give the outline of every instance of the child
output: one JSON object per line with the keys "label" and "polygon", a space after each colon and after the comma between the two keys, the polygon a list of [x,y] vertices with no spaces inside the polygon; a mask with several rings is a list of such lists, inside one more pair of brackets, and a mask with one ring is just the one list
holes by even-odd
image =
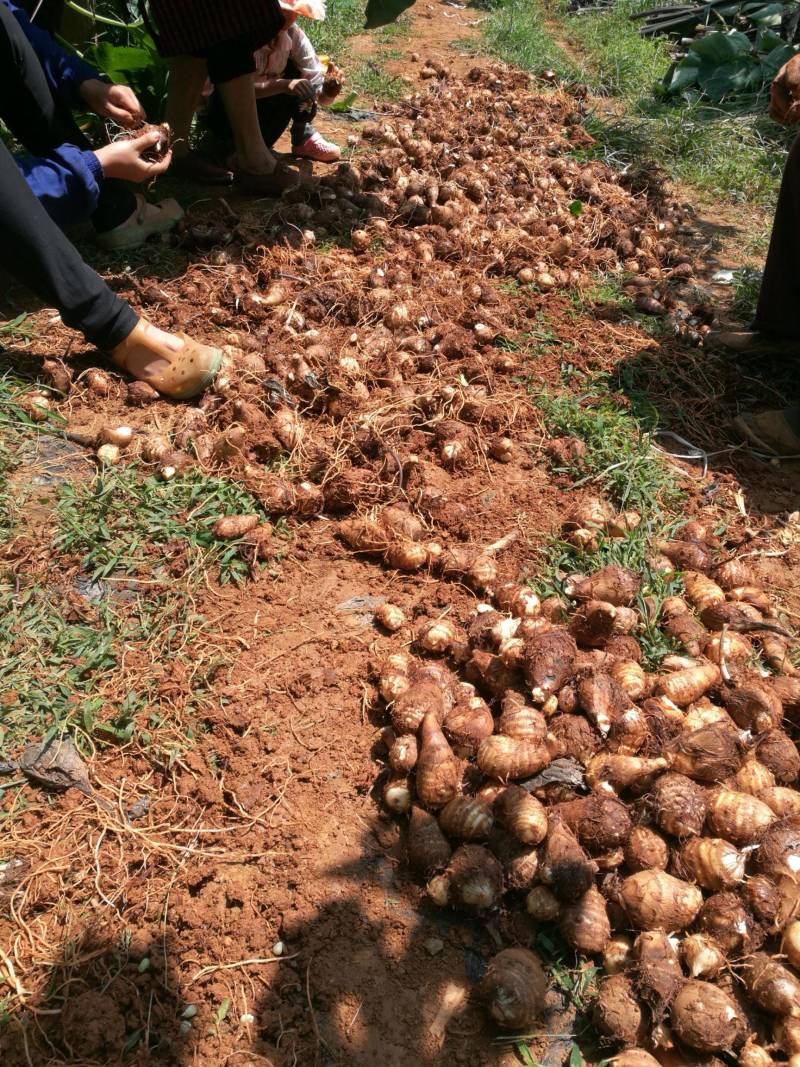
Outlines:
{"label": "child", "polygon": [[[325,18],[325,0],[279,0],[284,18],[284,27],[273,40],[255,53],[256,72],[255,85],[259,123],[265,143],[271,148],[291,123],[292,156],[331,164],[341,159],[341,150],[338,145],[327,140],[311,125],[319,104],[330,104],[340,91],[340,74],[332,64],[326,69],[317,56],[309,39],[296,23],[299,14],[318,21]],[[226,139],[230,137],[230,128],[220,101],[213,94],[208,110],[207,124],[216,136]]]}

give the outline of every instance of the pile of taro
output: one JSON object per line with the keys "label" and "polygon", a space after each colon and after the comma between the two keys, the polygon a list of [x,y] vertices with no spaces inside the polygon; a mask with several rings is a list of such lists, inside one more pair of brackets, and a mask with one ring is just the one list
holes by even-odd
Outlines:
{"label": "pile of taro", "polygon": [[[383,551],[391,560],[403,544],[417,544],[439,572],[469,585],[483,599],[467,618],[450,611],[409,622],[400,608],[387,603],[378,612],[382,626],[405,638],[405,649],[388,656],[377,684],[386,714],[383,801],[403,824],[408,862],[437,906],[488,919],[502,911],[524,910],[538,923],[555,924],[567,945],[603,965],[592,1017],[602,1042],[621,1064],[697,1062],[719,1053],[735,1053],[749,1067],[800,1054],[800,793],[800,754],[787,732],[800,711],[800,678],[788,655],[790,637],[745,561],[727,555],[705,525],[691,521],[658,547],[648,569],[682,577],[682,594],[658,599],[644,594],[642,576],[616,564],[587,575],[565,575],[563,597],[539,598],[529,586],[501,581],[491,553],[431,549],[409,515],[401,530],[400,509],[388,508]],[[510,1030],[541,1031],[547,981],[530,940],[496,954],[478,991],[497,1025]],[[575,539],[624,536],[639,516],[613,514],[601,500],[589,500],[573,515],[565,533]],[[647,670],[640,637],[654,626],[679,649]]]}
{"label": "pile of taro", "polygon": [[[526,367],[512,331],[525,330],[558,291],[595,284],[599,272],[625,272],[626,285],[638,308],[660,314],[673,307],[692,274],[692,262],[678,243],[687,218],[650,173],[616,173],[600,162],[579,162],[574,153],[592,141],[581,125],[582,99],[560,91],[534,96],[527,75],[473,71],[461,82],[430,63],[428,88],[399,104],[400,116],[367,126],[351,159],[273,204],[239,218],[226,206],[187,220],[181,239],[190,250],[191,265],[182,277],[157,283],[124,273],[115,284],[160,325],[225,343],[226,368],[214,388],[194,406],[160,404],[151,387],[93,367],[77,375],[72,364],[49,358],[43,368],[54,392],[29,394],[25,403],[35,418],[60,403],[74,438],[96,448],[105,464],[132,457],[169,477],[193,464],[237,478],[274,515],[341,513],[395,500],[419,459],[451,468],[508,461],[530,414],[514,380]],[[685,326],[700,336],[709,316],[700,306]]]}

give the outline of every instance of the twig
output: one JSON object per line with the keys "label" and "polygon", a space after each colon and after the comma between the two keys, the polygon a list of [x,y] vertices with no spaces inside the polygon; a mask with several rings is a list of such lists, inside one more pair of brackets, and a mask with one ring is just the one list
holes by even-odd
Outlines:
{"label": "twig", "polygon": [[201,977],[207,974],[221,970],[228,970],[235,969],[251,965],[262,965],[279,962],[296,958],[298,953],[290,955],[248,959],[234,962],[234,963],[210,965],[200,969],[189,981],[186,985],[191,985]]}

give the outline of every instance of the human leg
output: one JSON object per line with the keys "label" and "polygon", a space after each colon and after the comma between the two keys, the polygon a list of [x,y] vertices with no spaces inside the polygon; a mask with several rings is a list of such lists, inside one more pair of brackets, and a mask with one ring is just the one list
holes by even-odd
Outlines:
{"label": "human leg", "polygon": [[8,150],[0,143],[0,263],[8,273],[25,284],[50,305],[58,309],[65,324],[83,333],[89,342],[100,348],[109,349],[122,342],[136,325],[137,317],[127,303],[119,299],[99,277],[84,262],[75,248],[47,214],[24,180]]}
{"label": "human leg", "polygon": [[800,245],[797,238],[800,233],[800,135],[792,145],[784,169],[753,327],[757,331],[778,337],[800,339]]}
{"label": "human leg", "polygon": [[216,349],[200,345],[181,335],[172,335],[157,329],[138,317],[128,303],[118,297],[95,272],[91,270],[65,235],[50,218],[23,178],[7,148],[0,142],[0,267],[24,284],[49,305],[57,308],[65,325],[80,331],[91,344],[110,353],[116,363],[168,395],[179,397],[195,395],[212,380],[221,362],[221,355]]}
{"label": "human leg", "polygon": [[233,179],[233,175],[227,168],[216,166],[191,147],[190,138],[192,120],[201,100],[207,73],[207,62],[203,57],[187,56],[170,57],[170,73],[165,118],[173,134],[173,160],[171,170],[172,175],[207,184],[228,185]]}

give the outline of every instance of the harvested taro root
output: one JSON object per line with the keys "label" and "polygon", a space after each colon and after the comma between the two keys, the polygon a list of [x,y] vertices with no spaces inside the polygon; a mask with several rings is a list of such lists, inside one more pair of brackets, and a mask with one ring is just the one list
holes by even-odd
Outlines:
{"label": "harvested taro root", "polygon": [[161,162],[170,152],[172,145],[172,131],[167,123],[157,124],[144,124],[134,129],[125,129],[118,132],[115,136],[114,140],[132,140],[153,132],[158,132],[159,138],[155,144],[142,153],[142,158],[149,162]]}

